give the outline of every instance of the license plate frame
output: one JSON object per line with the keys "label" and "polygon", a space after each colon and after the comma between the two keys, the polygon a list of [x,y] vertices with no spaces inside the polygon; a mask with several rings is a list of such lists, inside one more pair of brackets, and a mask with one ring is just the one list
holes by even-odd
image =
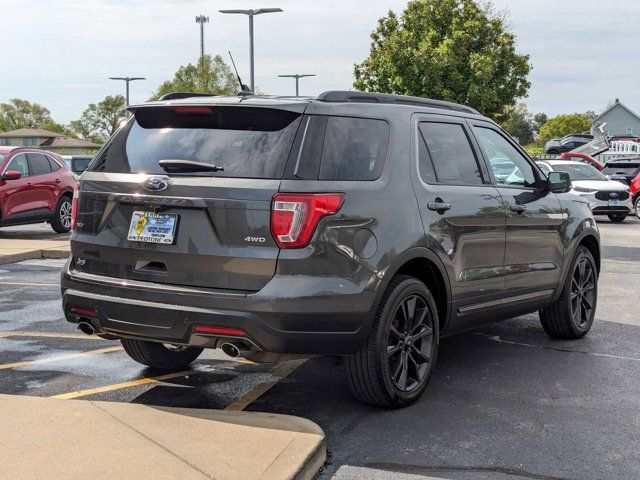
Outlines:
{"label": "license plate frame", "polygon": [[620,206],[620,200],[618,199],[611,199],[608,201],[608,205],[611,206]]}
{"label": "license plate frame", "polygon": [[160,213],[136,210],[132,214],[127,236],[127,240],[137,242],[154,244],[171,245],[175,242],[178,221],[180,217],[176,214]]}

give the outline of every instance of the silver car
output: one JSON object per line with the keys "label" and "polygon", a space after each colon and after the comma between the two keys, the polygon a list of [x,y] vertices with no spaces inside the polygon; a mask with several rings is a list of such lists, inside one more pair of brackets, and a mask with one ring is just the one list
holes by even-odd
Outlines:
{"label": "silver car", "polygon": [[536,162],[546,175],[552,171],[560,171],[568,173],[572,182],[572,192],[580,196],[588,201],[594,215],[607,215],[612,222],[623,222],[627,216],[633,212],[630,191],[628,185],[608,178],[592,166],[581,162],[556,160],[549,160]]}

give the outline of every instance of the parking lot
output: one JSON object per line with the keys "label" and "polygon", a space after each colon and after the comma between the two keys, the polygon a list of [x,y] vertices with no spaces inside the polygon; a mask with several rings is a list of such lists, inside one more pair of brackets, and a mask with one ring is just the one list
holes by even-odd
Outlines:
{"label": "parking lot", "polygon": [[217,351],[206,352],[189,370],[167,374],[143,368],[128,358],[118,343],[85,336],[63,320],[58,279],[63,260],[34,260],[0,266],[0,393],[20,395],[142,403],[152,405],[247,410],[297,415],[315,421],[326,433],[330,458],[319,479],[474,478],[595,479],[636,478],[640,467],[640,321],[635,300],[640,287],[640,221],[630,216],[623,225],[600,221],[603,258],[596,322],[590,334],[580,342],[552,341],[541,330],[536,313],[442,340],[436,372],[426,393],[416,404],[403,410],[385,411],[365,406],[354,401],[335,359],[321,357],[266,366],[235,360]]}

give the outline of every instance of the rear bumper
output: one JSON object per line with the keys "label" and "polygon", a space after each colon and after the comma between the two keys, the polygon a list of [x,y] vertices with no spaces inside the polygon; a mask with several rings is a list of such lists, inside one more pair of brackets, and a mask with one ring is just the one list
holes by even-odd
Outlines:
{"label": "rear bumper", "polygon": [[[144,282],[134,282],[108,277],[79,273],[67,261],[61,278],[64,313],[68,322],[90,321],[100,334],[210,348],[214,348],[227,339],[241,340],[254,350],[281,353],[312,354],[349,354],[355,352],[366,338],[373,314],[372,310],[379,279],[364,269],[353,278],[297,276],[276,275],[260,292],[252,293],[188,288]],[[246,334],[242,338],[195,333],[194,328],[198,325],[242,329]],[[84,317],[72,312],[72,308],[95,312],[95,318]]]}

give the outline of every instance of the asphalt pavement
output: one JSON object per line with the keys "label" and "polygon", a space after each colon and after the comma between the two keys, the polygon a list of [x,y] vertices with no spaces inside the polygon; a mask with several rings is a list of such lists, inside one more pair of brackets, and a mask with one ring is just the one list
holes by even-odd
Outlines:
{"label": "asphalt pavement", "polygon": [[60,305],[59,276],[61,260],[34,260],[0,266],[0,393],[73,399],[77,398],[164,406],[230,409],[296,415],[316,422],[325,431],[330,458],[318,479],[393,479],[617,479],[640,478],[640,317],[634,300],[640,290],[640,221],[631,218],[621,225],[600,221],[603,259],[596,323],[587,338],[573,342],[550,340],[544,333],[535,314],[492,325],[442,340],[435,374],[425,395],[413,406],[390,412],[360,404],[351,397],[336,358],[312,358],[304,362],[264,365],[235,361],[216,351],[207,351],[189,370],[167,374],[142,367],[128,358],[117,343],[86,337],[64,321]]}

